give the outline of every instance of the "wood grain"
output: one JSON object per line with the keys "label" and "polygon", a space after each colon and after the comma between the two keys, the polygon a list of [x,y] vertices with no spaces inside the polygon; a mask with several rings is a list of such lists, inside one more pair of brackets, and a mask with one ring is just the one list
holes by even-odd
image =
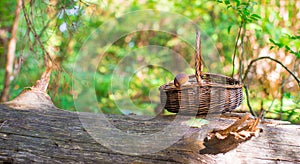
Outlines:
{"label": "wood grain", "polygon": [[[203,143],[199,136],[205,128],[205,125],[202,129],[192,128],[188,129],[188,132],[177,142],[168,148],[155,153],[142,155],[133,155],[117,153],[101,145],[92,138],[83,127],[76,112],[70,112],[59,109],[52,106],[44,106],[47,110],[36,109],[32,108],[25,110],[18,110],[10,108],[4,105],[0,105],[0,161],[11,163],[80,163],[220,163],[218,162],[231,163],[234,161],[238,163],[274,163],[278,162],[293,163],[300,162],[300,145],[299,141],[300,133],[300,127],[296,125],[283,125],[265,124],[259,125],[264,129],[260,137],[254,138],[246,142],[241,144],[236,148],[224,154],[219,154],[215,155],[209,154],[200,154],[199,151],[204,148],[202,144]],[[130,117],[123,115],[106,115],[106,117],[114,126],[123,131],[128,131],[136,133],[154,133],[161,130],[165,126],[171,123],[175,116],[161,116],[154,119],[143,121],[139,121],[139,117],[147,117],[145,116],[135,116],[137,119],[127,119]],[[235,119],[221,118],[213,123],[214,128],[225,128],[234,122]],[[165,137],[156,139],[162,141],[168,139],[168,133]],[[94,119],[94,114],[90,113],[85,116]]]}

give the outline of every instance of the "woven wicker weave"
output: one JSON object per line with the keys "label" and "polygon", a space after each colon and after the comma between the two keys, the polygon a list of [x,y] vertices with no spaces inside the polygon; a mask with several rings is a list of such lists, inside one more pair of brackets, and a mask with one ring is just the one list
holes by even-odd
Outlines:
{"label": "woven wicker weave", "polygon": [[170,112],[176,113],[180,112],[182,114],[195,114],[201,115],[209,113],[207,112],[218,113],[231,111],[237,107],[241,104],[243,98],[242,89],[243,86],[240,81],[223,75],[208,73],[203,73],[201,67],[202,63],[201,50],[200,33],[197,33],[196,38],[196,54],[195,71],[195,75],[189,75],[189,79],[186,85],[183,85],[179,87],[175,87],[174,82],[170,82],[159,87],[162,106]]}

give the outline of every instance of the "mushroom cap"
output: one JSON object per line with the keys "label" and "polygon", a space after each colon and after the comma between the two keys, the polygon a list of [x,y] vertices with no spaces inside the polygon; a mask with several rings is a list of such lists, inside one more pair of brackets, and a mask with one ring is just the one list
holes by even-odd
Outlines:
{"label": "mushroom cap", "polygon": [[174,85],[177,87],[179,87],[186,83],[189,79],[188,75],[183,73],[180,73],[179,75],[178,73],[174,79]]}

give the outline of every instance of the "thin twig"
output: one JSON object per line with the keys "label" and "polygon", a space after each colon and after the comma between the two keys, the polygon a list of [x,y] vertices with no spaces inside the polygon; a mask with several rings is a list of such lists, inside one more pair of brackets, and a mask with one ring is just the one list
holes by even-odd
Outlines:
{"label": "thin twig", "polygon": [[263,120],[265,110],[263,106],[264,106],[263,101],[262,99],[261,101],[261,107],[260,112],[258,117]]}
{"label": "thin twig", "polygon": [[248,66],[246,70],[243,78],[242,80],[243,84],[245,80],[246,79],[249,72],[252,66],[255,62],[260,60],[267,59],[271,60],[279,64],[284,68],[285,68],[285,70],[289,72],[290,76],[291,74],[297,82],[299,87],[300,85],[300,81],[298,77],[290,70],[281,62],[275,59],[268,56],[262,56],[264,57],[260,57],[252,60]]}
{"label": "thin twig", "polygon": [[290,75],[292,75],[297,82],[299,87],[300,85],[300,81],[294,73],[287,68],[284,64],[277,60],[268,56],[262,56],[264,57],[260,57],[255,59],[251,61],[246,70],[243,79],[242,77],[242,82],[244,85],[247,101],[248,108],[250,109],[251,114],[255,116],[255,114],[252,109],[250,102],[248,88],[246,84],[244,82],[247,77],[248,74],[252,66],[255,62],[260,60],[267,59],[271,60],[279,64],[288,71]]}
{"label": "thin twig", "polygon": [[87,7],[90,5],[89,3],[81,0],[78,1],[83,4]]}
{"label": "thin twig", "polygon": [[232,62],[233,62],[233,66],[231,78],[232,77],[233,79],[235,67],[235,60],[238,47],[238,41],[241,35],[241,31],[243,23],[243,21],[242,21],[239,27],[239,30],[238,35],[236,41],[235,47],[234,50],[234,54]]}
{"label": "thin twig", "polygon": [[270,105],[266,111],[266,112],[271,111],[271,109],[275,101],[277,96],[278,96],[279,93],[277,93],[277,94],[273,99]]}
{"label": "thin twig", "polygon": [[54,14],[55,15],[51,17],[41,31],[38,36],[41,37],[46,30],[49,26],[50,23],[56,18],[57,18],[57,17],[60,13],[61,12],[57,12]]}
{"label": "thin twig", "polygon": [[242,63],[244,59],[244,51],[245,53],[244,48],[244,39],[246,31],[246,25],[244,22],[243,27],[243,28],[241,40],[241,47],[242,45],[241,52],[241,57],[239,63],[239,79],[242,79],[243,69],[243,65]]}
{"label": "thin twig", "polygon": [[245,83],[244,86],[244,87],[246,95],[247,105],[249,109],[251,114],[256,117],[258,116],[254,113],[254,112],[251,106],[250,101],[248,87]]}
{"label": "thin twig", "polygon": [[[25,9],[25,4],[24,0],[22,0],[22,6],[24,15],[26,22],[26,23],[29,29],[33,34],[34,38],[35,38],[43,51],[46,55],[46,58],[50,60],[52,62],[50,63],[56,64],[53,61],[52,57],[50,55],[44,46],[41,40],[40,39],[40,38],[35,29],[36,28],[31,27],[33,26],[28,14],[26,8]],[[48,66],[47,61],[45,61],[46,66]]]}
{"label": "thin twig", "polygon": [[197,31],[196,34],[196,53],[195,68],[196,72],[195,70],[196,79],[198,83],[201,81],[202,69],[202,58],[201,43],[201,38],[200,34],[201,35],[199,31]]}
{"label": "thin twig", "polygon": [[284,87],[285,83],[286,79],[285,81],[285,76],[283,76],[283,77],[280,90],[281,95],[280,100],[280,120],[282,120],[283,106],[284,91]]}

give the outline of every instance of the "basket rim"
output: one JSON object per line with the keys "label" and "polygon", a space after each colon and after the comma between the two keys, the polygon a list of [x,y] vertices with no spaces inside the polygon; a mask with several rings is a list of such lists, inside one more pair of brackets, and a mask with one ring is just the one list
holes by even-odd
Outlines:
{"label": "basket rim", "polygon": [[[218,88],[235,89],[242,88],[244,85],[238,80],[225,75],[218,74],[212,73],[204,73],[201,75],[208,75],[219,76],[219,77],[232,79],[235,81],[233,82],[238,84],[226,84],[210,83],[196,83],[187,85],[183,85],[183,86],[176,88],[178,87],[170,88],[166,89],[167,84],[168,85],[173,85],[174,87],[174,83],[175,82],[171,81],[160,86],[159,89],[161,91],[177,91],[190,89],[196,87],[209,87]],[[194,74],[190,74],[189,77],[196,77],[196,75]]]}

